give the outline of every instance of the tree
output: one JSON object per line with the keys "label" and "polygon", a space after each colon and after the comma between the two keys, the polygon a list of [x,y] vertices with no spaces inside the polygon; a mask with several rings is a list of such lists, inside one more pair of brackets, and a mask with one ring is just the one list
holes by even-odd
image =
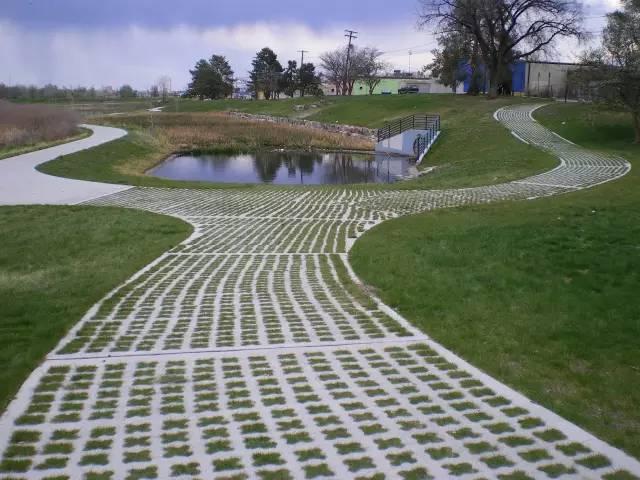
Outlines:
{"label": "tree", "polygon": [[381,76],[388,67],[388,65],[380,59],[382,53],[376,48],[364,48],[359,56],[357,56],[356,60],[361,62],[358,69],[358,78],[362,80],[368,87],[369,95],[373,95],[375,89],[381,81]]}
{"label": "tree", "polygon": [[137,94],[130,85],[124,84],[119,90],[119,96],[124,99],[125,98],[132,98],[136,97]]}
{"label": "tree", "polygon": [[364,78],[367,68],[372,68],[372,65],[367,66],[372,54],[375,60],[379,54],[376,49],[366,48],[358,49],[355,45],[351,45],[351,51],[349,56],[346,49],[340,48],[334,51],[326,52],[320,56],[322,67],[326,73],[328,81],[335,86],[337,95],[351,95],[356,81]]}
{"label": "tree", "polygon": [[455,32],[471,35],[476,41],[486,69],[489,75],[489,98],[496,98],[501,83],[508,82],[511,76],[509,65],[514,61],[551,48],[557,39],[569,37],[584,38],[584,33],[581,28],[582,16],[582,6],[575,0],[421,0],[422,8],[420,22],[422,26],[436,24],[440,33]]}
{"label": "tree", "polygon": [[[478,77],[479,67],[477,43],[472,36],[464,32],[452,31],[438,36],[438,43],[440,48],[432,50],[433,57],[433,61],[424,68],[430,71],[431,75],[436,78],[444,85],[452,88],[452,92],[456,93],[459,84],[463,82],[470,75],[470,85],[468,93],[473,94],[479,93]],[[466,63],[468,60],[468,69]]]}
{"label": "tree", "polygon": [[321,78],[316,72],[315,65],[312,63],[305,63],[301,65],[298,74],[298,82],[301,96],[303,97],[307,94],[314,95],[321,95],[322,91],[320,87],[321,82]]}
{"label": "tree", "polygon": [[157,83],[159,92],[162,97],[162,102],[166,102],[171,90],[171,78],[165,75],[159,78]]}
{"label": "tree", "polygon": [[192,81],[189,83],[186,95],[190,97],[197,97],[201,100],[206,98],[211,99],[220,99],[228,97],[233,93],[234,73],[225,57],[218,55],[214,55],[208,60],[202,59],[197,62],[193,70],[189,70],[192,76]]}
{"label": "tree", "polygon": [[607,24],[603,31],[602,44],[600,48],[587,52],[583,58],[584,67],[577,72],[577,79],[583,86],[593,92],[596,100],[624,108],[631,113],[635,135],[635,143],[640,144],[640,0],[623,0],[622,9],[607,15]]}
{"label": "tree", "polygon": [[326,76],[327,81],[333,86],[337,95],[343,95],[344,79],[344,74],[346,66],[346,52],[342,49],[337,49],[337,50],[326,52],[320,56],[321,64]]}
{"label": "tree", "polygon": [[367,49],[358,49],[355,45],[351,45],[351,53],[349,56],[348,62],[345,61],[346,65],[345,72],[345,83],[343,91],[343,94],[352,95],[353,89],[356,81],[363,79],[364,72],[367,61]]}
{"label": "tree", "polygon": [[280,78],[280,90],[286,95],[290,97],[294,96],[299,87],[299,72],[297,66],[297,62],[289,60],[287,68],[284,71]]}
{"label": "tree", "polygon": [[277,59],[277,55],[270,48],[266,47],[257,53],[252,62],[252,70],[249,72],[250,76],[249,88],[253,91],[254,97],[258,98],[261,92],[266,99],[277,98],[280,92],[280,77],[283,73],[283,69],[280,63]]}

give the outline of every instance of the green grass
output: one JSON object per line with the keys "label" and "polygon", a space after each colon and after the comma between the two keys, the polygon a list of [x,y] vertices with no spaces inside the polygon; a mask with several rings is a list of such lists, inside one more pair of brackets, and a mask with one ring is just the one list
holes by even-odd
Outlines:
{"label": "green grass", "polygon": [[91,149],[82,151],[53,160],[37,167],[38,170],[44,173],[56,176],[120,184],[140,186],[158,186],[199,187],[196,182],[175,182],[142,175],[135,175],[122,172],[120,168],[127,165],[135,164],[145,159],[156,156],[163,148],[149,136],[141,132],[131,132],[125,137]]}
{"label": "green grass", "polygon": [[19,147],[8,147],[0,148],[0,160],[15,156],[24,154],[48,148],[73,141],[79,140],[88,137],[92,132],[87,129],[81,128],[76,134],[69,137],[54,141],[48,142],[43,142],[35,144],[18,146]]}
{"label": "green grass", "polygon": [[[238,100],[230,99],[210,101],[202,101],[191,99],[170,99],[164,110],[166,112],[200,112],[223,111],[236,111],[254,114],[265,114],[281,116],[291,116],[295,114],[302,117],[302,112],[295,112],[294,105],[310,105],[315,104],[320,108],[328,104],[326,99],[311,97],[287,99],[275,101],[270,101],[262,100],[258,101],[250,100]],[[311,109],[304,112],[313,112],[317,109]]]}
{"label": "green grass", "polygon": [[537,119],[578,144],[618,154],[635,164],[630,174],[620,180],[583,191],[552,198],[437,211],[394,220],[376,227],[357,242],[350,259],[361,278],[378,290],[380,296],[433,338],[483,370],[609,442],[640,458],[640,356],[637,349],[640,338],[640,199],[640,146],[631,144],[633,136],[629,117],[625,113],[594,110],[592,106],[555,104],[537,111]]}
{"label": "green grass", "polygon": [[81,319],[87,310],[109,291],[169,248],[183,240],[190,233],[190,227],[179,220],[144,212],[111,208],[79,207],[53,207],[36,206],[32,207],[0,207],[0,302],[2,312],[0,319],[0,412],[4,409],[21,384],[47,353],[51,351],[68,329]]}
{"label": "green grass", "polygon": [[[442,120],[442,134],[422,165],[437,168],[428,174],[409,181],[397,183],[389,187],[379,185],[372,188],[438,188],[463,187],[492,184],[520,178],[552,168],[558,162],[551,155],[517,141],[493,117],[493,113],[503,105],[535,102],[536,100],[515,97],[489,101],[482,97],[469,97],[465,95],[415,95],[406,96],[334,97],[320,101],[310,98],[275,101],[250,101],[232,100],[203,102],[184,100],[179,105],[180,114],[175,113],[175,105],[169,105],[164,113],[155,114],[158,122],[172,123],[171,118],[190,118],[184,111],[210,111],[239,110],[251,113],[266,113],[282,116],[301,116],[293,107],[300,103],[316,103],[319,108],[306,111],[313,113],[307,118],[324,122],[352,124],[376,128],[395,118],[418,112],[440,113]],[[174,187],[216,188],[234,186],[229,184],[172,181],[144,175],[149,167],[168,156],[170,148],[147,130],[136,127],[129,136],[107,145],[60,158],[38,168],[42,171],[53,175],[123,184]],[[213,138],[207,142],[204,134],[206,145],[198,145],[206,150],[216,150],[216,142]],[[125,118],[109,117],[108,122],[117,126],[119,122],[127,123]],[[247,146],[253,143],[245,139]]]}
{"label": "green grass", "polygon": [[[440,113],[442,121],[442,135],[425,160],[424,167],[437,166],[436,170],[426,176],[394,186],[404,188],[438,188],[475,186],[511,180],[549,169],[555,166],[556,160],[544,152],[514,140],[510,133],[495,121],[493,114],[497,109],[508,104],[535,103],[536,99],[516,97],[487,101],[485,97],[471,97],[464,95],[434,95],[331,97],[320,99],[309,98],[274,101],[245,101],[229,100],[217,102],[202,102],[191,100],[180,103],[180,111],[223,111],[234,110],[255,114],[269,114],[278,116],[297,117],[303,116],[308,119],[328,123],[338,123],[377,128],[396,118],[417,113]],[[302,104],[316,104],[319,108],[297,112],[293,106]],[[168,106],[167,112],[172,111]]]}

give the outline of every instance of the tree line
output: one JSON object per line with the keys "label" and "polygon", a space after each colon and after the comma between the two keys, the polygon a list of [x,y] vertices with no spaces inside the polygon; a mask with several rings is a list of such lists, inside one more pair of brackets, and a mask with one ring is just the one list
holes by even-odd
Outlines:
{"label": "tree line", "polygon": [[[301,96],[310,95],[321,95],[322,91],[320,87],[321,79],[313,63],[304,63],[299,66],[296,60],[288,60],[286,69],[282,66],[275,52],[266,46],[257,53],[252,61],[252,69],[249,73],[248,87],[254,98],[277,99],[282,94],[292,97],[297,94]],[[192,79],[184,96],[202,99],[221,99],[229,97],[234,93],[234,86],[235,82],[234,73],[228,61],[224,56],[214,54],[208,60],[204,59],[199,60],[190,72]]]}
{"label": "tree line", "polygon": [[107,98],[111,99],[116,98],[135,98],[138,94],[130,85],[124,85],[118,90],[114,90],[109,87],[105,87],[98,89],[91,87],[60,87],[56,85],[50,84],[40,87],[29,85],[7,85],[0,82],[0,99],[23,101],[41,101],[45,102],[52,101],[58,101],[62,102],[71,100],[76,101],[93,101]]}
{"label": "tree line", "polygon": [[148,96],[161,98],[166,101],[167,97],[171,94],[169,86],[171,81],[166,77],[162,77],[157,84],[152,85],[148,91],[141,92],[126,84],[117,89],[110,87],[104,87],[97,89],[93,87],[61,87],[51,84],[40,87],[32,85],[7,85],[0,82],[0,99],[19,101],[42,102],[94,101],[109,99],[131,99],[143,96]]}
{"label": "tree line", "polygon": [[[296,60],[288,60],[285,68],[271,48],[266,47],[257,52],[251,63],[252,68],[249,74],[248,88],[253,98],[277,99],[284,95],[289,97],[310,95],[317,96],[324,94],[321,87],[323,81],[331,84],[338,95],[351,95],[356,81],[360,80],[366,84],[370,95],[381,81],[380,77],[389,66],[381,60],[382,52],[375,48],[365,47],[352,46],[323,53],[320,57],[320,66],[324,72],[319,74],[313,62],[304,62],[300,66]],[[204,99],[222,99],[233,95],[235,82],[234,73],[227,59],[221,55],[214,55],[209,59],[200,59],[190,72],[192,79],[184,96]]]}

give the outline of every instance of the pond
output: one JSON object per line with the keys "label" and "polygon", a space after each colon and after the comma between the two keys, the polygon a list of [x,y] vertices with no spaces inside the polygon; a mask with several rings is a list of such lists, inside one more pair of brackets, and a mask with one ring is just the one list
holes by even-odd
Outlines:
{"label": "pond", "polygon": [[304,152],[275,151],[249,154],[228,155],[223,154],[203,155],[182,154],[171,157],[150,171],[151,175],[167,179],[229,183],[257,183],[287,185],[304,184],[312,185],[325,184],[380,183],[391,183],[409,175],[415,163],[412,159],[403,157],[393,157],[383,154],[349,153],[345,152]]}

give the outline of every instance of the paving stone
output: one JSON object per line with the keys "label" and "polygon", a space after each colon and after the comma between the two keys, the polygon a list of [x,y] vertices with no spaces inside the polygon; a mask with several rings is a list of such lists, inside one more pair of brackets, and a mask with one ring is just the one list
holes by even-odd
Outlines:
{"label": "paving stone", "polygon": [[202,190],[134,188],[94,200],[89,204],[138,208],[179,217],[194,225],[194,235],[121,285],[94,306],[27,381],[0,421],[0,478],[156,478],[271,479],[336,478],[389,479],[464,478],[633,478],[640,470],[638,462],[485,375],[425,336],[361,285],[348,264],[347,253],[359,235],[387,219],[428,210],[504,200],[526,200],[585,188],[623,176],[630,168],[625,160],[584,150],[546,130],[530,118],[531,105],[501,108],[495,117],[524,140],[558,156],[562,163],[550,172],[499,185],[434,191],[351,188],[306,189]]}

